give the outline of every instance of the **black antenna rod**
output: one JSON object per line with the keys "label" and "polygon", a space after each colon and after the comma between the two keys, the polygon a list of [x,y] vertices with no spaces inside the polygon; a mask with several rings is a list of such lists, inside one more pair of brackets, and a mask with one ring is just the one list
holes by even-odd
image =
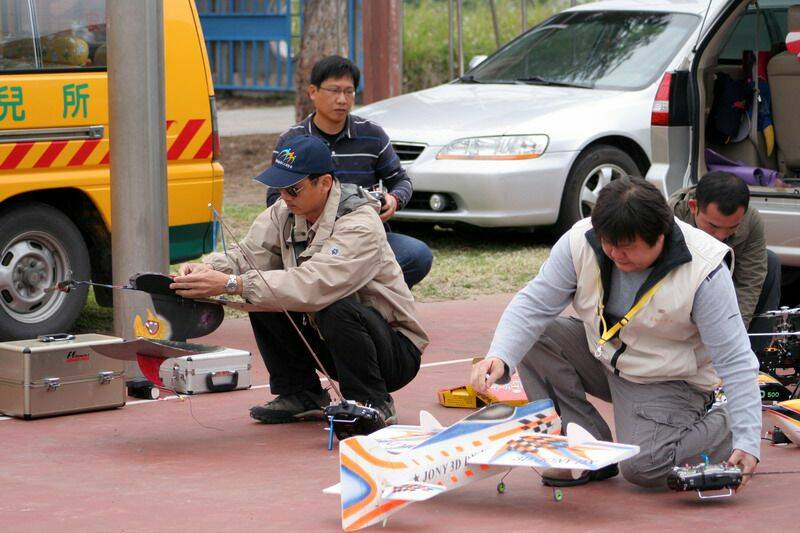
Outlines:
{"label": "black antenna rod", "polygon": [[704,25],[712,4],[714,0],[709,0],[708,5],[705,11],[699,30],[697,39],[692,51],[692,53],[696,53],[699,42],[702,37],[703,33]]}

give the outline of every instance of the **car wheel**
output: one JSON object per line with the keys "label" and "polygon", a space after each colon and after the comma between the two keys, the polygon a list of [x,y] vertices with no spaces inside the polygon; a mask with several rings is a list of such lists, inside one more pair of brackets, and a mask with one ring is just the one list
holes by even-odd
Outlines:
{"label": "car wheel", "polygon": [[87,248],[80,232],[73,222],[59,210],[43,203],[28,203],[16,206],[0,216],[0,340],[25,339],[48,333],[66,332],[71,328],[85,305],[88,287],[81,286],[68,293],[44,290],[65,279],[70,270],[76,280],[88,280],[90,273],[90,264]]}
{"label": "car wheel", "polygon": [[578,220],[590,216],[595,204],[600,190],[611,181],[625,175],[638,175],[640,171],[631,157],[626,153],[618,148],[606,145],[599,145],[590,148],[580,155],[569,172],[562,197],[558,220],[555,226],[556,235],[560,236],[572,227]]}

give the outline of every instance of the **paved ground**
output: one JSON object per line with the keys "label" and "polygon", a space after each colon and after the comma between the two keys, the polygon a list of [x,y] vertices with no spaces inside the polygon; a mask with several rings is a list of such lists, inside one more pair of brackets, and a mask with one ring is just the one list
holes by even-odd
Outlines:
{"label": "paved ground", "polygon": [[[101,531],[336,531],[340,528],[338,498],[319,492],[339,479],[337,452],[328,452],[322,422],[310,422],[283,426],[263,426],[248,418],[248,408],[269,398],[266,372],[256,354],[253,390],[195,396],[188,400],[132,401],[122,409],[32,421],[0,419],[0,532]],[[695,495],[640,490],[619,478],[564,491],[564,501],[557,503],[532,471],[517,470],[506,479],[507,493],[498,495],[495,477],[402,510],[389,521],[387,531],[473,531],[479,529],[510,531],[563,530],[567,531],[704,530],[746,531],[796,527],[797,475],[758,477],[745,492],[730,499],[699,501]],[[420,313],[433,338],[418,379],[395,395],[401,421],[413,424],[422,408],[449,425],[468,412],[437,406],[435,390],[464,383],[469,367],[468,358],[486,351],[497,319],[511,296],[499,295],[472,300],[420,304]],[[230,320],[203,342],[256,350],[247,320]],[[761,471],[800,470],[800,448],[764,446]],[[606,417],[610,406],[596,402]]]}
{"label": "paved ground", "polygon": [[275,105],[277,106],[248,107],[233,109],[218,109],[218,116],[220,136],[225,137],[245,135],[281,133],[295,123],[295,108],[291,105]]}
{"label": "paved ground", "polygon": [[273,107],[250,107],[218,111],[219,131],[221,137],[260,134],[281,133],[294,123],[294,106],[275,106]]}

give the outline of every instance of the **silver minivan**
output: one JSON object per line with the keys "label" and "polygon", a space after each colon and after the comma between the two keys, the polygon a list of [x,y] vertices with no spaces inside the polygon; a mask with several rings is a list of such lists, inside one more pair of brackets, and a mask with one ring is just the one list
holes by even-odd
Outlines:
{"label": "silver minivan", "polygon": [[[707,171],[706,148],[745,164],[784,172],[783,188],[752,186],[753,204],[765,217],[769,247],[780,255],[783,265],[800,266],[800,232],[795,236],[791,217],[800,217],[800,187],[793,186],[800,159],[800,103],[784,95],[788,92],[800,97],[800,76],[790,74],[800,63],[781,51],[789,28],[792,0],[612,0],[580,5],[551,17],[507,44],[461,78],[444,85],[378,102],[357,111],[385,127],[416,188],[409,204],[396,215],[397,220],[445,224],[464,223],[487,227],[554,226],[559,233],[590,213],[601,186],[623,173],[645,174],[667,195],[695,181]],[[720,145],[708,141],[708,118],[712,108],[715,80],[722,73],[739,80],[744,76],[743,55],[747,50],[760,50],[773,94],[774,148],[765,158],[763,134],[756,132],[739,142]]]}
{"label": "silver minivan", "polygon": [[[800,2],[773,0],[729,0],[724,2],[712,2],[701,37],[681,56],[676,57],[663,77],[653,111],[660,114],[651,127],[652,164],[647,174],[649,180],[659,185],[666,194],[693,183],[709,170],[708,156],[716,157],[709,150],[744,166],[779,171],[785,177],[775,186],[751,185],[751,205],[758,209],[765,222],[768,247],[779,255],[784,266],[800,267],[800,222],[800,70],[800,58],[784,50],[789,30],[800,31]],[[723,143],[714,133],[713,110],[720,91],[715,89],[720,78],[733,80],[756,79],[761,71],[762,93],[755,104],[770,113],[774,128],[760,130],[757,121],[744,118],[742,135]],[[748,65],[742,58],[757,50],[762,54],[751,54],[757,61]]]}
{"label": "silver minivan", "polygon": [[[708,10],[709,0],[617,0],[579,5],[555,15],[522,34],[453,82],[362,107],[356,114],[380,123],[389,135],[414,184],[414,193],[408,205],[396,214],[396,220],[443,224],[463,223],[483,227],[555,226],[560,233],[590,213],[602,185],[624,174],[645,175],[651,163],[651,113],[664,72],[673,65],[675,57],[684,56],[695,41]],[[711,9],[718,10],[717,0]]]}

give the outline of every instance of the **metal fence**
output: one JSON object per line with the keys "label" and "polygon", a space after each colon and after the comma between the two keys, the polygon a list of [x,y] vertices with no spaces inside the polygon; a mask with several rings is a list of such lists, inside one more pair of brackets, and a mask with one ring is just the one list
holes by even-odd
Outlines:
{"label": "metal fence", "polygon": [[[302,15],[304,4],[303,0],[196,0],[208,52],[215,90],[238,90],[284,92],[294,90],[293,74],[295,52],[299,47],[299,37],[302,31]],[[347,0],[347,12],[337,24],[347,24],[349,57],[359,65],[363,64],[361,48],[361,0]]]}

